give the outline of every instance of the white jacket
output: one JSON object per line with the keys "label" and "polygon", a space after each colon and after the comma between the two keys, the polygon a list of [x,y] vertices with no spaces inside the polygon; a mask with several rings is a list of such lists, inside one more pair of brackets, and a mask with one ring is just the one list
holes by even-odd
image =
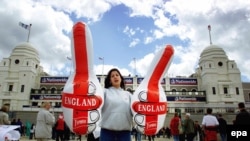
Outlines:
{"label": "white jacket", "polygon": [[41,109],[38,113],[37,115],[37,119],[35,131],[35,137],[38,138],[45,138],[50,139],[52,136],[52,127],[55,123],[55,119],[54,115],[49,112],[49,111],[45,109]]}

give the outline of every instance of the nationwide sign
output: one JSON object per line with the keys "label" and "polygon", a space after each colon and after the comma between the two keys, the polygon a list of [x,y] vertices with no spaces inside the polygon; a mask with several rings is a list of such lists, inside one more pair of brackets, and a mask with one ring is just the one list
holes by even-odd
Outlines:
{"label": "nationwide sign", "polygon": [[167,96],[167,101],[183,102],[206,102],[206,97],[199,97],[185,96]]}
{"label": "nationwide sign", "polygon": [[41,83],[66,83],[66,82],[68,79],[68,77],[41,77],[40,82]]}
{"label": "nationwide sign", "polygon": [[47,95],[43,94],[38,95],[40,94],[36,95],[31,95],[30,98],[32,100],[61,100],[61,95],[51,95],[45,94]]}
{"label": "nationwide sign", "polygon": [[[140,84],[144,78],[140,77],[138,78],[137,79],[137,84]],[[165,78],[163,78],[161,82],[161,84],[165,84]]]}
{"label": "nationwide sign", "polygon": [[124,83],[127,84],[133,84],[133,78],[124,78]]}
{"label": "nationwide sign", "polygon": [[182,78],[170,78],[170,85],[197,85],[197,79]]}

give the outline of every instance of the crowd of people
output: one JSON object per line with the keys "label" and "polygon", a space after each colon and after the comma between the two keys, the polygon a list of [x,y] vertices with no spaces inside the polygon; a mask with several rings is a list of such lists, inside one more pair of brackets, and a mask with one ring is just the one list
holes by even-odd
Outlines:
{"label": "crowd of people", "polygon": [[[141,141],[141,134],[135,129],[132,130],[133,124],[132,116],[130,108],[130,103],[131,93],[125,90],[125,85],[123,77],[118,69],[114,68],[109,71],[105,79],[104,94],[104,104],[101,110],[102,114],[102,118],[100,124],[100,134],[97,138],[91,134],[88,135],[88,141],[111,141],[115,139],[117,141],[131,141],[131,135],[135,136],[136,141]],[[184,141],[185,139],[188,141],[194,141],[194,138],[198,138],[198,140],[205,141],[217,141],[217,132],[219,132],[222,141],[227,141],[227,136],[226,131],[227,123],[219,113],[217,117],[212,114],[212,109],[207,107],[206,116],[205,114],[200,125],[198,121],[194,121],[191,117],[190,113],[186,113],[183,120],[178,113],[175,113],[169,124],[169,127],[165,127],[160,130],[159,133],[153,136],[147,136],[149,141],[154,141],[154,138],[160,135],[167,138],[173,138],[174,141]],[[30,126],[30,139],[34,138],[38,141],[48,141],[52,138],[58,141],[64,141],[68,140],[71,132],[65,123],[62,115],[58,116],[57,121],[54,115],[50,111],[51,106],[49,102],[43,102],[42,106],[40,110],[37,115],[36,123]],[[8,110],[8,106],[4,105],[0,111],[0,125],[8,125],[12,124],[21,126],[17,129],[22,136],[23,133],[23,129],[22,131],[23,124],[20,119],[15,120],[14,118],[12,122],[9,121]],[[250,125],[250,115],[245,108],[244,103],[239,103],[238,107],[240,111],[236,116],[234,123],[236,125]],[[81,140],[81,136],[78,136],[78,139]]]}
{"label": "crowd of people", "polygon": [[[220,140],[223,141],[227,141],[227,128],[228,124],[226,120],[222,117],[222,114],[218,114],[214,115],[211,108],[207,108],[206,113],[203,117],[201,124],[200,125],[198,121],[193,121],[190,117],[190,113],[186,113],[185,118],[186,119],[181,119],[180,115],[177,113],[175,113],[173,118],[171,119],[170,124],[171,136],[173,136],[173,140],[176,141],[183,141],[187,140],[188,141],[194,141],[194,139],[198,140],[199,141],[216,141]],[[240,126],[245,125],[250,126],[250,114],[245,108],[245,104],[242,102],[238,103],[239,113],[237,114],[233,123],[234,126]],[[218,139],[217,135],[219,132],[220,139]]]}

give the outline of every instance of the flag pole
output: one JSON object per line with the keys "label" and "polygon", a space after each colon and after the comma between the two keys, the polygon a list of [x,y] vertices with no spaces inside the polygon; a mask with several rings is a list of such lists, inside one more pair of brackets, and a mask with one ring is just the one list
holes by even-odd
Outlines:
{"label": "flag pole", "polygon": [[103,61],[102,62],[102,77],[104,74],[104,57],[99,57],[99,60]]}
{"label": "flag pole", "polygon": [[104,76],[104,57],[102,57],[102,76]]}
{"label": "flag pole", "polygon": [[212,45],[211,32],[211,27],[212,26],[208,25],[209,35],[210,41],[210,45]]}
{"label": "flag pole", "polygon": [[28,35],[27,42],[29,42],[30,32],[32,24],[30,24],[29,29]]}
{"label": "flag pole", "polygon": [[136,72],[137,74],[136,65],[136,58],[135,57],[133,58],[134,62],[134,76],[138,76],[137,75]]}

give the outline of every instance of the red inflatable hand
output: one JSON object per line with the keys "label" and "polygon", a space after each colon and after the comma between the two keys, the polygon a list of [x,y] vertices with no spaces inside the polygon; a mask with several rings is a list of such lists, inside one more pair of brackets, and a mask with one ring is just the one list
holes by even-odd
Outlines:
{"label": "red inflatable hand", "polygon": [[74,69],[74,73],[70,76],[64,88],[62,95],[62,102],[64,117],[65,121],[71,130],[73,132],[80,135],[89,133],[93,131],[96,127],[96,123],[100,118],[100,109],[103,104],[103,90],[93,70],[93,53],[92,40],[91,33],[87,25],[81,22],[77,22],[73,27],[72,43],[71,48],[73,65]]}
{"label": "red inflatable hand", "polygon": [[168,69],[172,59],[174,52],[174,48],[170,45],[168,45],[157,53],[150,66],[150,68],[146,76],[141,83],[134,93],[131,100],[131,107],[133,115],[134,120],[137,126],[137,130],[138,130],[144,134],[149,135],[154,135],[163,127],[165,118],[166,116],[167,109],[167,105],[166,96],[161,84],[162,79],[165,73]]}

